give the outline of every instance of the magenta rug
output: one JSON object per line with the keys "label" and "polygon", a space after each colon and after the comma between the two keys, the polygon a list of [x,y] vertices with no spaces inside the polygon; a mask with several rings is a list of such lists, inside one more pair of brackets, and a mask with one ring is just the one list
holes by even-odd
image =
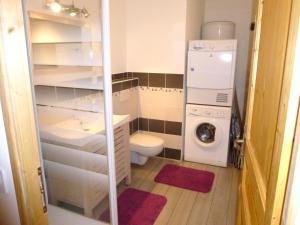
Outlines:
{"label": "magenta rug", "polygon": [[[119,225],[153,225],[167,201],[167,200],[164,196],[158,195],[143,191],[135,189],[129,188],[122,193],[118,198],[118,215]],[[109,210],[108,210],[102,214],[99,219],[105,222],[109,222],[110,220]]]}
{"label": "magenta rug", "polygon": [[159,173],[155,178],[155,181],[161,183],[175,186],[181,188],[187,189],[199,192],[207,193],[210,192],[213,184],[214,178],[214,173],[190,168],[183,167],[175,165],[167,164],[169,165],[164,166]]}

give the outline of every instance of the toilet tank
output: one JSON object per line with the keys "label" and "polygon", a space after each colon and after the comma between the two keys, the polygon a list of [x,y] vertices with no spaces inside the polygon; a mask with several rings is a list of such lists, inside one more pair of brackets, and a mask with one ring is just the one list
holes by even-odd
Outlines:
{"label": "toilet tank", "polygon": [[235,25],[233,22],[229,21],[212,21],[214,22],[209,22],[202,25],[202,40],[224,40],[235,39]]}

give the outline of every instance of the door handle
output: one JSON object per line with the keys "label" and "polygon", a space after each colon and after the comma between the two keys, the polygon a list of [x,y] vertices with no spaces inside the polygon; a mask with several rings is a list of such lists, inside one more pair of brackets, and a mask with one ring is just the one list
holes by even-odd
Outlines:
{"label": "door handle", "polygon": [[235,142],[237,144],[241,144],[239,145],[244,144],[244,139],[236,139]]}
{"label": "door handle", "polygon": [[42,174],[42,170],[40,166],[37,170],[38,170],[38,175],[40,179],[40,191],[42,195],[42,202],[43,212],[46,213],[47,211],[47,204],[46,195],[44,182]]}

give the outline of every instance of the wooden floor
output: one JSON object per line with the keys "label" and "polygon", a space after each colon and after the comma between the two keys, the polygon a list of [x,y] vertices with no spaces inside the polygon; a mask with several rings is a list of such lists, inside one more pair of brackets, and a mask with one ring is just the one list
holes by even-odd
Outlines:
{"label": "wooden floor", "polygon": [[[129,187],[135,188],[146,191],[162,195],[167,198],[167,203],[156,221],[155,225],[235,225],[236,204],[237,200],[238,190],[239,170],[232,168],[223,168],[187,162],[174,161],[158,158],[151,158],[144,167],[136,166],[132,166],[132,182]],[[176,164],[188,167],[210,171],[215,173],[215,179],[212,191],[209,193],[200,193],[154,182],[154,179],[162,167],[169,163]],[[118,192],[119,194],[127,188],[124,183],[118,186]]]}

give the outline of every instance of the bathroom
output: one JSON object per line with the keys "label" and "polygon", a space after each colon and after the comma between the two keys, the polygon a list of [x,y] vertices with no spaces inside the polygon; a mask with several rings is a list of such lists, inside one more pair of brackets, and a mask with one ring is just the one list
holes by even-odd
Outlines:
{"label": "bathroom", "polygon": [[[42,210],[38,215],[46,214],[50,225],[81,224],[99,225],[103,224],[122,225],[223,225],[248,224],[239,220],[242,206],[251,202],[239,202],[243,193],[240,186],[246,183],[244,173],[258,170],[243,164],[248,158],[244,159],[243,130],[248,130],[244,123],[250,124],[249,109],[258,105],[251,97],[254,76],[256,51],[260,38],[257,30],[266,29],[261,23],[263,1],[247,0],[109,0],[28,0],[22,2],[31,86],[33,119],[37,140],[35,161],[38,166],[38,187],[41,193]],[[207,54],[207,60],[220,52],[221,64],[213,64],[208,72],[212,77],[204,77],[197,88],[194,75],[193,54]],[[223,74],[211,84],[203,85],[218,73]],[[253,189],[249,196],[257,196],[262,193]],[[223,88],[226,82],[225,75],[229,77],[229,88]],[[265,196],[261,207],[265,210],[267,201]],[[263,177],[257,184],[267,186]],[[194,135],[204,143],[193,140]],[[254,109],[253,116],[261,116]],[[211,104],[209,98],[216,98]],[[267,158],[271,155],[258,156]]]}

